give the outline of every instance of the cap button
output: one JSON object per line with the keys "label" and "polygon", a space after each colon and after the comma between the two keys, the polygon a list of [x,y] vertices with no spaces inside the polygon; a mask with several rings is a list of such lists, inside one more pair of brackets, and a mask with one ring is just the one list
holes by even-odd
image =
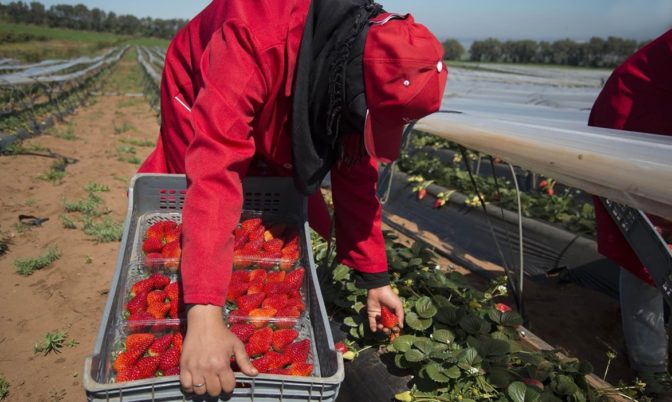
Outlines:
{"label": "cap button", "polygon": [[408,80],[404,80],[403,85],[406,87],[410,86],[410,81]]}
{"label": "cap button", "polygon": [[443,69],[443,65],[442,61],[438,61],[440,62],[437,62],[436,68],[438,73],[441,73]]}

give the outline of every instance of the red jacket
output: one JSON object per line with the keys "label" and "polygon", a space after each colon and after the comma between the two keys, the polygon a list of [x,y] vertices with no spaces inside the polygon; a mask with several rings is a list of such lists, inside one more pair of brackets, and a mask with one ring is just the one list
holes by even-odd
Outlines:
{"label": "red jacket", "polygon": [[[266,173],[283,176],[291,175],[293,165],[289,124],[294,70],[310,0],[277,1],[273,0],[215,0],[175,36],[168,49],[161,87],[161,132],[156,148],[140,168],[140,172],[187,173],[188,187],[183,213],[183,248],[181,265],[185,303],[224,305],[232,267],[233,231],[240,217],[243,199],[241,181],[246,175],[260,173],[257,162],[264,162]],[[378,273],[387,271],[387,261],[381,227],[381,207],[376,195],[377,165],[372,158],[367,157],[352,167],[336,166],[331,171],[338,258],[341,262],[362,272]],[[311,224],[323,237],[329,233],[330,219],[320,194],[309,198],[309,219]]]}
{"label": "red jacket", "polygon": [[[617,129],[667,135],[672,135],[672,29],[635,53],[613,72],[594,104],[589,120],[589,125]],[[595,198],[595,209],[597,226],[598,248],[599,252],[649,283],[654,285],[651,277],[601,203]],[[655,223],[664,226],[669,224],[653,217]]]}

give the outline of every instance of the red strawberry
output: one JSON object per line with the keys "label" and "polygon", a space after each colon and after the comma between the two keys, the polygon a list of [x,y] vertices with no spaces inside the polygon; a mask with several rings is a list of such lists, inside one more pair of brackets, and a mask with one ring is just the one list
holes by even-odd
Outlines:
{"label": "red strawberry", "polygon": [[296,298],[300,298],[301,296],[301,294],[299,290],[293,290],[288,293],[288,297],[291,299]]}
{"label": "red strawberry", "polygon": [[113,369],[118,373],[123,371],[130,367],[134,366],[140,358],[145,353],[138,350],[133,351],[125,351],[120,353],[115,360],[113,364]]}
{"label": "red strawberry", "polygon": [[495,307],[499,312],[503,313],[507,312],[512,311],[512,308],[509,306],[503,303],[497,303],[496,305],[495,303]]}
{"label": "red strawberry", "polygon": [[255,331],[254,325],[250,324],[236,324],[230,327],[230,331],[235,335],[243,342],[246,343]]}
{"label": "red strawberry", "polygon": [[277,238],[274,238],[270,240],[263,243],[262,249],[267,252],[279,253],[282,250],[284,243],[281,239]]}
{"label": "red strawberry", "polygon": [[247,232],[242,228],[238,228],[234,229],[234,250],[238,250],[242,248],[247,241],[248,239],[248,232]]}
{"label": "red strawberry", "polygon": [[172,270],[176,270],[179,266],[179,262],[181,254],[181,249],[179,240],[178,240],[165,244],[162,250],[162,256],[168,260],[163,262],[165,266]]}
{"label": "red strawberry", "polygon": [[262,302],[261,307],[266,308],[272,308],[279,311],[286,306],[289,299],[286,294],[275,294],[277,295],[272,295],[267,298]]}
{"label": "red strawberry", "polygon": [[246,352],[250,357],[258,355],[265,353],[270,349],[272,340],[272,336],[273,332],[270,327],[263,327],[265,328],[259,329],[252,334],[246,345]]}
{"label": "red strawberry", "polygon": [[254,282],[258,281],[265,282],[267,278],[267,271],[263,269],[256,269],[250,272],[250,282]]}
{"label": "red strawberry", "polygon": [[335,345],[335,350],[338,352],[345,353],[349,351],[349,349],[347,345],[343,342],[337,342]]}
{"label": "red strawberry", "polygon": [[163,223],[164,222],[160,221],[151,225],[147,230],[146,234],[146,238],[154,238],[162,242],[163,242],[164,233],[163,228]]}
{"label": "red strawberry", "polygon": [[547,194],[550,196],[554,196],[555,194],[555,192],[553,188],[551,187],[550,186],[547,190]]}
{"label": "red strawberry", "polygon": [[265,354],[268,360],[268,367],[269,371],[275,369],[282,368],[290,363],[289,357],[283,354],[274,351],[270,351]]}
{"label": "red strawberry", "polygon": [[251,266],[253,262],[253,253],[243,249],[237,249],[239,250],[234,250],[233,255],[233,269],[243,269],[247,268]]}
{"label": "red strawberry", "polygon": [[289,357],[292,363],[304,363],[307,361],[310,351],[310,341],[307,339],[305,339],[300,341],[293,343],[287,346],[284,353]]}
{"label": "red strawberry", "polygon": [[163,244],[161,240],[157,238],[153,237],[149,237],[144,240],[142,247],[143,251],[147,254],[154,253],[160,253],[163,247]]}
{"label": "red strawberry", "polygon": [[282,257],[282,253],[278,252],[273,252],[261,251],[256,254],[256,263],[259,267],[267,270],[273,268],[279,261]]}
{"label": "red strawberry", "polygon": [[147,307],[147,297],[148,293],[141,293],[134,297],[127,303],[126,308],[131,314],[141,311],[145,310]]}
{"label": "red strawberry", "polygon": [[381,324],[382,324],[384,328],[389,328],[389,329],[393,328],[398,325],[399,321],[398,322],[398,317],[393,313],[386,307],[385,306],[381,306]]}
{"label": "red strawberry", "polygon": [[291,270],[297,262],[300,256],[300,253],[298,249],[290,249],[292,250],[283,249],[281,257],[280,269],[286,271]]}
{"label": "red strawberry", "polygon": [[123,370],[117,373],[115,380],[116,383],[131,381],[139,379],[139,374],[138,369],[134,366],[130,366],[128,367],[127,367]]}
{"label": "red strawberry", "polygon": [[269,295],[280,294],[288,294],[291,289],[287,283],[285,282],[270,282],[265,285],[263,289],[265,293]]}
{"label": "red strawberry", "polygon": [[275,272],[270,272],[267,276],[267,282],[282,282],[284,281],[286,276],[286,272],[284,271],[277,271]]}
{"label": "red strawberry", "polygon": [[231,279],[231,283],[237,282],[241,283],[245,283],[250,282],[250,271],[240,270],[232,272]]}
{"label": "red strawberry", "polygon": [[128,335],[125,341],[126,351],[136,351],[141,352],[141,355],[145,353],[150,346],[155,340],[155,336],[150,333],[139,333],[135,334]]}
{"label": "red strawberry", "polygon": [[[261,240],[263,246],[265,228],[263,224],[262,224],[253,230],[249,232],[248,237],[248,244],[253,241],[256,241]],[[259,246],[260,250],[261,246]]]}
{"label": "red strawberry", "polygon": [[227,301],[235,301],[239,297],[243,295],[247,292],[249,287],[249,283],[232,281],[229,286],[227,297]]}
{"label": "red strawberry", "polygon": [[293,376],[310,376],[313,371],[313,365],[308,363],[302,362],[296,362],[292,364],[287,368],[287,374]]}
{"label": "red strawberry", "polygon": [[142,379],[154,377],[158,367],[159,367],[159,356],[151,356],[149,357],[143,357],[136,363],[135,367],[138,371],[136,379]]}
{"label": "red strawberry", "polygon": [[162,274],[155,273],[150,276],[147,280],[151,280],[152,283],[154,287],[154,289],[164,289],[171,282],[170,278]]}
{"label": "red strawberry", "polygon": [[298,321],[298,317],[300,317],[301,312],[295,307],[286,307],[276,313],[277,320],[275,324],[277,328],[291,328],[295,326]]}
{"label": "red strawberry", "polygon": [[263,221],[259,218],[254,218],[243,221],[240,226],[242,230],[243,229],[244,233],[249,233],[260,226],[262,222]]}
{"label": "red strawberry", "polygon": [[[254,255],[260,251],[261,251],[264,241],[263,236],[259,236],[261,237],[254,238],[254,239],[250,237],[250,240],[245,244],[241,250]],[[251,236],[255,233],[253,233],[249,235]]]}
{"label": "red strawberry", "polygon": [[418,200],[420,200],[424,199],[427,193],[427,190],[424,188],[423,188],[419,190],[417,194]]}
{"label": "red strawberry", "polygon": [[170,309],[170,303],[156,303],[148,305],[147,313],[151,314],[155,319],[164,319],[169,311]]}
{"label": "red strawberry", "polygon": [[247,292],[248,295],[262,292],[264,291],[264,281],[262,280],[256,280],[250,282],[248,287]]}
{"label": "red strawberry", "polygon": [[144,260],[144,265],[149,268],[150,268],[151,271],[154,271],[162,266],[164,257],[163,256],[160,252],[154,252],[147,254]]}
{"label": "red strawberry", "polygon": [[171,300],[179,300],[179,296],[180,292],[179,287],[179,283],[177,282],[170,282],[164,289],[165,294],[166,298],[170,299]]}
{"label": "red strawberry", "polygon": [[132,314],[128,317],[128,327],[131,332],[137,332],[145,330],[149,326],[150,326],[155,319],[153,315],[145,311],[139,311]]}
{"label": "red strawberry", "polygon": [[265,326],[269,322],[270,318],[274,317],[277,312],[277,310],[270,308],[258,308],[250,311],[249,313],[250,321],[256,328],[260,328]]}
{"label": "red strawberry", "polygon": [[147,305],[150,305],[158,303],[162,303],[165,301],[166,297],[166,293],[162,290],[155,290],[150,292],[149,292],[147,296]]}
{"label": "red strawberry", "polygon": [[252,365],[257,369],[259,373],[264,373],[268,372],[269,368],[269,360],[267,356],[268,355],[264,355],[259,358],[251,361]]}
{"label": "red strawberry", "polygon": [[168,224],[164,227],[164,243],[168,244],[175,241],[179,241],[181,235],[182,225],[171,221],[167,221],[174,225]]}
{"label": "red strawberry", "polygon": [[163,372],[175,367],[179,367],[180,359],[180,355],[181,351],[174,347],[164,351],[160,356],[158,366],[159,369]]}
{"label": "red strawberry", "polygon": [[265,293],[261,292],[262,293],[257,293],[249,295],[242,296],[236,299],[236,302],[238,309],[248,312],[259,307],[266,297]]}
{"label": "red strawberry", "polygon": [[544,188],[548,186],[548,181],[546,180],[541,180],[539,183],[539,187]]}
{"label": "red strawberry", "polygon": [[148,293],[152,290],[154,289],[154,281],[151,276],[150,278],[144,279],[137,282],[132,286],[131,291],[131,296],[136,296],[140,293]]}
{"label": "red strawberry", "polygon": [[285,279],[285,283],[289,286],[290,290],[294,290],[298,291],[302,287],[305,273],[305,270],[302,266],[288,273]]}
{"label": "red strawberry", "polygon": [[284,351],[285,347],[293,342],[298,336],[298,332],[293,329],[279,329],[273,333],[272,344],[273,349],[278,352]]}
{"label": "red strawberry", "polygon": [[436,198],[435,202],[434,203],[434,208],[436,209],[440,208],[444,206],[446,202],[447,201],[441,198]]}
{"label": "red strawberry", "polygon": [[177,299],[171,299],[170,302],[169,316],[171,319],[175,319],[179,318],[180,306],[179,300]]}
{"label": "red strawberry", "polygon": [[162,371],[163,376],[167,376],[178,375],[180,374],[180,369],[179,365],[164,371]]}
{"label": "red strawberry", "polygon": [[299,243],[300,239],[298,233],[297,234],[295,230],[293,233],[287,236],[285,245],[283,249],[283,251],[288,250],[298,250],[299,246]]}
{"label": "red strawberry", "polygon": [[173,337],[172,347],[176,349],[181,353],[183,341],[183,336],[181,332],[176,332]]}
{"label": "red strawberry", "polygon": [[540,391],[544,391],[544,386],[542,382],[536,379],[530,378],[522,378],[522,382],[529,386],[536,388]]}
{"label": "red strawberry", "polygon": [[228,317],[228,323],[232,325],[240,323],[245,323],[247,320],[248,313],[244,311],[240,310],[234,310],[229,312]]}
{"label": "red strawberry", "polygon": [[275,369],[270,369],[268,370],[268,374],[277,375],[289,375],[289,373],[288,369],[284,368],[277,368]]}
{"label": "red strawberry", "polygon": [[288,299],[288,300],[284,308],[290,308],[292,307],[296,308],[299,312],[303,312],[305,310],[305,306],[303,301],[301,297],[297,297],[293,298]]}
{"label": "red strawberry", "polygon": [[164,352],[171,346],[173,338],[173,334],[167,334],[155,340],[151,345],[148,350],[150,356],[157,356]]}

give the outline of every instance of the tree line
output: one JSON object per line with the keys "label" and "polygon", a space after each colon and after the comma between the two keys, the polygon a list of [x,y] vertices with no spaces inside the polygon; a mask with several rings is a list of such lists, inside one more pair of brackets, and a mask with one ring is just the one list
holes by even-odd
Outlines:
{"label": "tree line", "polygon": [[162,19],[146,17],[142,19],[132,15],[118,15],[113,12],[106,12],[98,8],[90,9],[83,4],[73,5],[60,4],[51,6],[47,9],[41,2],[26,3],[22,1],[14,1],[6,4],[0,4],[0,18],[6,22],[32,24],[58,28],[66,28],[78,30],[86,30],[102,32],[108,32],[125,35],[155,37],[168,39],[172,38],[179,29],[187,23],[187,19]]}
{"label": "tree line", "polygon": [[519,63],[550,64],[587,67],[616,67],[646,43],[617,37],[609,37],[605,39],[598,37],[593,37],[586,42],[579,42],[569,39],[565,39],[554,41],[514,40],[501,41],[493,38],[474,41],[467,52],[460,42],[454,39],[448,39],[443,42],[446,60],[460,60],[464,59],[479,62],[496,62]]}

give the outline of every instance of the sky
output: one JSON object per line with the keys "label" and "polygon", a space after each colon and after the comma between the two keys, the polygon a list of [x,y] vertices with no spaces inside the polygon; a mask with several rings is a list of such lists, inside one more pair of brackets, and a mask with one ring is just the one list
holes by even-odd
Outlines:
{"label": "sky", "polygon": [[[654,39],[672,26],[672,0],[379,0],[386,10],[403,13],[411,12],[417,21],[427,25],[439,39],[454,38],[467,43],[477,39],[492,37],[504,40],[514,39],[551,40],[569,38],[576,40],[586,40],[593,36],[605,37],[612,36],[641,40]],[[118,14],[132,14],[139,17],[172,18],[191,18],[210,2],[206,0],[177,1],[173,0],[117,0],[112,2],[105,0],[41,0],[45,5],[82,3],[91,8],[97,7],[106,11],[113,11]]]}

